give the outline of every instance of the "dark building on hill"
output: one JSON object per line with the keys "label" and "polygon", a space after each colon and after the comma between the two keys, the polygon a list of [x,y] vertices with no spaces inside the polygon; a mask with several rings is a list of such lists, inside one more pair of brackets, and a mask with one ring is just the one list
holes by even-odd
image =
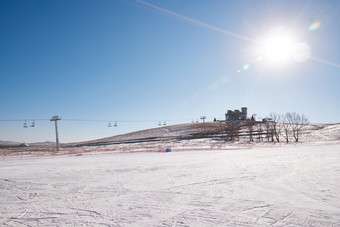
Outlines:
{"label": "dark building on hill", "polygon": [[225,113],[226,119],[226,121],[244,120],[248,119],[247,118],[247,107],[243,107],[242,107],[240,112],[240,110],[236,110],[232,111],[233,110],[228,110],[226,114]]}

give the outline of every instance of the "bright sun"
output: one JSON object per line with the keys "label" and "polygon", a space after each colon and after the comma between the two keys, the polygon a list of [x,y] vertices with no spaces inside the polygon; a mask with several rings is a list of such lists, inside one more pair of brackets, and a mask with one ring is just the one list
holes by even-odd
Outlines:
{"label": "bright sun", "polygon": [[286,32],[279,30],[278,31],[274,31],[271,33],[261,41],[260,49],[259,51],[260,56],[264,61],[277,65],[283,64],[289,61],[293,56],[295,51],[294,52],[295,46],[295,41],[292,35],[287,32]]}

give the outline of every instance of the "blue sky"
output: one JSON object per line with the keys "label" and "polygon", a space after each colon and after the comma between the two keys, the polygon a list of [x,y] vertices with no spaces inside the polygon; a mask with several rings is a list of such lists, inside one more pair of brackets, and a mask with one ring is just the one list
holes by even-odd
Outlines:
{"label": "blue sky", "polygon": [[[226,111],[246,106],[249,112],[263,118],[273,112],[282,113],[293,111],[304,114],[312,122],[340,122],[340,75],[340,14],[340,1],[245,1],[151,0],[139,1],[129,0],[73,1],[53,0],[49,1],[37,0],[24,1],[12,0],[1,0],[0,5],[0,74],[1,81],[0,98],[0,120],[20,120],[16,121],[0,121],[0,140],[8,140],[32,142],[49,140],[54,141],[54,124],[47,120],[54,115],[60,115],[60,142],[94,139],[147,128],[157,127],[158,121],[167,120],[167,124],[172,124],[195,121],[202,115],[208,116],[206,120],[223,119]],[[263,62],[258,54],[259,42],[274,29],[286,30],[294,36],[294,41],[307,44],[312,53],[308,60],[301,62],[291,60],[279,65]],[[29,123],[36,118],[36,128],[22,128],[25,119]],[[108,120],[118,122],[118,128],[107,128]],[[309,29],[314,22],[320,24],[315,29]],[[99,121],[71,121],[71,119],[82,120],[103,120]]]}

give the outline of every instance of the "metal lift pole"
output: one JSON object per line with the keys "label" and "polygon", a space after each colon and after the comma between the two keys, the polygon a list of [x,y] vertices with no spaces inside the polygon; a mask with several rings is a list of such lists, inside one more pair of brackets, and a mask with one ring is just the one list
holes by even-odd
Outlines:
{"label": "metal lift pole", "polygon": [[59,145],[58,130],[57,121],[60,120],[61,120],[61,118],[57,116],[52,116],[52,119],[51,117],[50,121],[54,121],[55,123],[56,140],[56,148],[58,152],[59,150]]}

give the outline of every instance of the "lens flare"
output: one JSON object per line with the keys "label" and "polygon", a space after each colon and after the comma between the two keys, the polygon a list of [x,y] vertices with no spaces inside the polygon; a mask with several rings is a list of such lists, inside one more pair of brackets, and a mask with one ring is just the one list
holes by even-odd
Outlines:
{"label": "lens flare", "polygon": [[219,86],[220,85],[215,82],[212,82],[208,87],[209,90],[213,92],[218,90]]}
{"label": "lens flare", "polygon": [[245,70],[245,71],[249,69],[250,67],[250,65],[248,64],[244,64],[243,66],[243,70]]}
{"label": "lens flare", "polygon": [[317,21],[315,22],[309,26],[308,30],[310,31],[314,31],[321,27],[321,22],[319,21]]}

